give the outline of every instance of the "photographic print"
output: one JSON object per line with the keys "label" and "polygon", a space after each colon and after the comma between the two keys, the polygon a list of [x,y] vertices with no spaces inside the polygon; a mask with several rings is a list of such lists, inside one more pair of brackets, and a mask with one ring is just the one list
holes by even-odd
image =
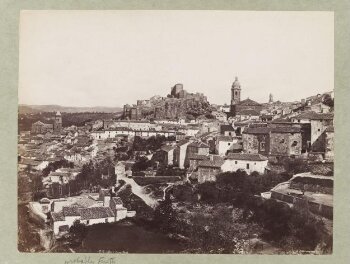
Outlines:
{"label": "photographic print", "polygon": [[110,253],[264,254],[274,255],[289,254],[332,255],[333,243],[334,116],[334,16],[333,12],[160,10],[132,11],[25,10],[20,13],[19,44],[18,133],[18,246],[19,252]]}

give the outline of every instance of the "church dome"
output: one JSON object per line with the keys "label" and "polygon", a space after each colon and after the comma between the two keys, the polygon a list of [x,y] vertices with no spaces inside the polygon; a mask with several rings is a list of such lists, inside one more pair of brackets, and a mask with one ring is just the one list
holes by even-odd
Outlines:
{"label": "church dome", "polygon": [[241,86],[238,80],[238,77],[235,77],[235,80],[232,85],[232,88],[236,88],[239,89],[241,88]]}

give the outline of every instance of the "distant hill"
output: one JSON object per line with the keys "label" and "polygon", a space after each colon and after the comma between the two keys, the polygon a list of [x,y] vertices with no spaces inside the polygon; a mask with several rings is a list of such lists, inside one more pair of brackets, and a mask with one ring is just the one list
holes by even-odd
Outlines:
{"label": "distant hill", "polygon": [[19,105],[19,113],[22,114],[36,113],[43,112],[55,112],[57,111],[69,113],[88,112],[110,113],[114,113],[121,112],[123,109],[120,107],[104,107],[100,106],[94,107],[69,107],[57,105]]}

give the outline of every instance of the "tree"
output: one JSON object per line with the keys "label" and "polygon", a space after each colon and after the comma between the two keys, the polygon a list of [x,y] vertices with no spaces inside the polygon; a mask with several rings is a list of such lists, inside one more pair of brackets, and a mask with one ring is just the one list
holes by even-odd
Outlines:
{"label": "tree", "polygon": [[175,232],[179,226],[178,223],[178,217],[176,211],[173,209],[172,204],[170,199],[166,199],[165,201],[160,202],[160,203],[155,210],[153,220],[156,226],[158,226],[163,232],[170,233]]}
{"label": "tree", "polygon": [[134,139],[133,145],[132,147],[134,151],[155,151],[160,148],[167,139],[165,136],[156,135],[158,136],[153,136],[146,139],[136,136]]}
{"label": "tree", "polygon": [[330,107],[334,107],[334,98],[333,100],[329,94],[326,94],[323,99],[323,103],[328,106]]}
{"label": "tree", "polygon": [[71,238],[70,242],[75,245],[80,245],[85,237],[87,236],[88,230],[87,226],[79,222],[81,221],[77,220],[76,220],[71,227],[70,226],[69,232],[71,236],[70,238]]}
{"label": "tree", "polygon": [[45,196],[45,191],[44,193],[43,188],[42,177],[38,174],[31,174],[30,176],[31,180],[31,184],[32,188],[31,187],[33,194],[33,199],[35,200],[39,200]]}
{"label": "tree", "polygon": [[301,245],[301,241],[299,239],[292,235],[288,235],[290,236],[286,236],[281,239],[279,244],[285,253],[288,253],[299,250]]}
{"label": "tree", "polygon": [[148,158],[144,156],[140,156],[137,161],[133,164],[132,169],[133,172],[146,170],[148,168],[153,166],[153,162],[149,160],[148,159]]}
{"label": "tree", "polygon": [[58,161],[52,162],[50,162],[47,167],[43,169],[42,174],[44,177],[49,175],[51,173],[49,172],[55,171],[59,168],[66,167],[70,168],[74,168],[74,163],[72,162],[67,161],[66,159],[63,159]]}

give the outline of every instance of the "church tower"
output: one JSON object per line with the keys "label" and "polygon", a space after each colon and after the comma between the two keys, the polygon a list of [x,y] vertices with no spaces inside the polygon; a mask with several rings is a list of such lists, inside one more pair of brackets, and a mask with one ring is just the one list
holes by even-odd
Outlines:
{"label": "church tower", "polygon": [[273,103],[273,96],[270,92],[269,97],[269,103]]}
{"label": "church tower", "polygon": [[57,112],[56,113],[54,121],[54,133],[61,133],[62,127],[62,117],[60,112],[59,111]]}
{"label": "church tower", "polygon": [[235,77],[235,80],[232,85],[231,90],[231,112],[234,116],[235,115],[236,109],[235,109],[237,104],[240,102],[241,94],[241,86],[238,80],[238,77]]}

